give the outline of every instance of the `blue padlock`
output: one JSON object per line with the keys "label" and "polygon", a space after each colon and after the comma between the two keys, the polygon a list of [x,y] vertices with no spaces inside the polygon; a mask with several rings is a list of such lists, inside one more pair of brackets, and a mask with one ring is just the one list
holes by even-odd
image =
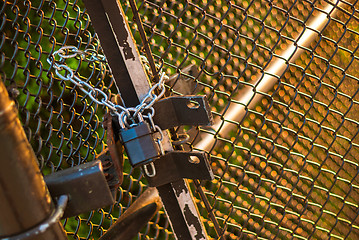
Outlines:
{"label": "blue padlock", "polygon": [[130,163],[133,167],[141,166],[149,163],[153,161],[161,155],[161,151],[158,145],[154,139],[153,134],[148,123],[144,121],[141,114],[139,112],[139,122],[126,126],[120,118],[120,127],[121,125],[120,134],[120,138],[124,146],[128,156]]}

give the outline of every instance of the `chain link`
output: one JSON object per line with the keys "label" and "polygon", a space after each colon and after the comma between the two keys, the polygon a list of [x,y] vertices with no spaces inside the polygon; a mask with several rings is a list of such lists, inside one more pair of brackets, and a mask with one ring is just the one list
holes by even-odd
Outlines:
{"label": "chain link", "polygon": [[[47,60],[48,62],[55,70],[56,75],[62,80],[71,82],[75,85],[92,100],[97,104],[106,106],[118,116],[120,121],[124,122],[125,126],[129,126],[129,120],[133,123],[139,118],[139,114],[142,114],[145,110],[149,110],[151,114],[146,116],[151,122],[154,114],[153,104],[164,95],[165,91],[164,83],[169,77],[162,71],[160,71],[160,80],[150,89],[148,93],[138,106],[134,108],[126,108],[120,105],[115,104],[109,100],[107,94],[100,89],[94,87],[86,81],[81,80],[71,68],[65,64],[65,60],[68,59],[78,57],[82,60],[88,62],[98,62],[100,69],[103,69],[103,62],[105,62],[105,56],[98,54],[98,52],[92,49],[88,49],[84,51],[79,50],[76,46],[64,46],[52,54]],[[144,64],[146,72],[151,74],[149,64],[147,58],[141,55],[141,60]],[[159,127],[154,125],[152,130],[156,131]],[[158,88],[159,93],[157,96],[156,92]],[[55,60],[58,55],[59,59]],[[64,75],[61,71],[65,71]]]}
{"label": "chain link", "polygon": [[[55,70],[56,75],[62,80],[71,82],[76,86],[93,101],[98,104],[108,107],[118,117],[121,128],[131,127],[145,118],[148,119],[153,132],[159,132],[159,136],[155,140],[159,146],[162,155],[165,154],[161,143],[163,139],[163,134],[161,128],[153,123],[153,117],[155,113],[153,106],[154,103],[164,95],[165,91],[164,82],[170,78],[161,70],[159,71],[160,81],[153,85],[139,105],[134,108],[126,108],[120,105],[115,104],[108,99],[108,96],[105,92],[98,88],[93,87],[90,83],[82,80],[65,62],[66,59],[79,57],[82,61],[98,63],[101,70],[104,69],[103,63],[105,62],[105,56],[99,54],[95,50],[89,49],[82,51],[74,46],[64,46],[50,55],[47,61]],[[147,57],[141,56],[141,60],[144,64],[145,69],[148,74],[152,75]],[[58,55],[59,59],[55,60]],[[158,96],[156,93],[158,90]]]}
{"label": "chain link", "polygon": [[[102,64],[105,60],[105,56],[98,54],[95,50],[90,49],[83,51],[79,50],[77,47],[71,46],[64,46],[50,55],[47,61],[55,70],[56,75],[61,79],[65,81],[70,81],[76,86],[92,100],[96,103],[100,105],[104,105],[114,112],[116,115],[120,116],[120,112],[124,112],[128,115],[130,115],[129,111],[124,107],[120,105],[115,104],[109,101],[107,94],[98,88],[94,88],[92,85],[78,77],[75,73],[70,67],[65,64],[65,60],[70,58],[74,58],[79,56],[82,60],[89,62],[98,62],[100,66],[100,69],[104,69]],[[59,59],[55,60],[58,55]],[[60,73],[65,70],[64,74]],[[99,100],[98,96],[102,96]]]}

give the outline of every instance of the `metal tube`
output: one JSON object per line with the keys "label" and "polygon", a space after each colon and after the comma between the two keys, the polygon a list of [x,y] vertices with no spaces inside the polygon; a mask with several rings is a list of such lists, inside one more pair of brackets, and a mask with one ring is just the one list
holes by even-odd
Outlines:
{"label": "metal tube", "polygon": [[[271,90],[276,83],[277,83],[288,67],[290,63],[293,63],[315,39],[324,28],[330,22],[330,17],[334,17],[336,11],[336,7],[340,4],[338,3],[328,4],[323,11],[320,12],[318,16],[312,19],[310,23],[297,38],[293,43],[288,46],[281,56],[273,56],[272,62],[265,71],[257,76],[253,84],[255,87],[246,88],[239,92],[237,96],[226,112],[222,116],[226,121],[218,119],[213,127],[217,134],[224,136],[236,125],[229,122],[241,122],[246,113],[246,109],[254,107],[261,100],[263,95],[259,93],[266,93]],[[211,134],[202,133],[202,139],[194,147],[198,149],[210,151],[217,139]]]}
{"label": "metal tube", "polygon": [[[12,237],[24,232],[37,226],[49,218],[54,211],[54,207],[37,163],[37,159],[27,139],[17,115],[17,111],[13,101],[10,100],[4,83],[0,79],[0,150],[1,154],[0,161],[0,238]],[[25,239],[35,239],[39,240],[44,239],[67,239],[66,234],[59,221],[42,232],[41,231]]]}

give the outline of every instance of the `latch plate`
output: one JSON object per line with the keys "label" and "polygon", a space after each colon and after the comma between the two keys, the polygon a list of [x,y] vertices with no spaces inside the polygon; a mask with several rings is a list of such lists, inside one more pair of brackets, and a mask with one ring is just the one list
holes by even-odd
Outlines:
{"label": "latch plate", "polygon": [[205,180],[213,180],[214,176],[207,158],[206,153],[197,151],[190,152],[178,151],[174,151],[166,154],[153,162],[156,173],[153,177],[149,177],[147,178],[149,185],[155,187],[163,185],[169,183],[175,182],[183,178]]}
{"label": "latch plate", "polygon": [[57,198],[63,195],[69,195],[69,200],[67,206],[64,212],[63,218],[67,218],[73,216],[99,208],[114,204],[115,200],[113,198],[109,188],[102,169],[102,165],[100,160],[89,162],[70,168],[53,173],[44,177],[46,183],[52,198]]}
{"label": "latch plate", "polygon": [[155,114],[153,118],[154,122],[162,129],[167,129],[184,125],[199,126],[208,126],[213,124],[213,119],[209,105],[206,96],[183,96],[177,97],[169,97],[158,101],[154,104]]}

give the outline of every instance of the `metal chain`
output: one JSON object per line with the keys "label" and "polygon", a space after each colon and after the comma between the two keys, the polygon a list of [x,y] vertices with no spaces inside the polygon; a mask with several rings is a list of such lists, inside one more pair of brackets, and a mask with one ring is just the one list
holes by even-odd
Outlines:
{"label": "metal chain", "polygon": [[[152,118],[154,114],[153,104],[164,95],[165,91],[164,83],[169,77],[162,71],[160,71],[160,81],[153,86],[139,105],[134,108],[128,108],[112,103],[108,98],[107,94],[100,89],[92,86],[88,82],[81,80],[71,68],[64,63],[65,59],[74,58],[78,56],[84,61],[89,62],[98,62],[101,70],[103,67],[103,62],[105,62],[105,56],[98,54],[95,50],[89,49],[82,51],[74,46],[64,46],[50,55],[47,61],[55,70],[56,75],[62,80],[71,82],[75,85],[92,100],[96,103],[108,107],[123,120],[126,125],[128,125],[127,120],[135,121],[138,117],[138,115],[143,113],[146,110],[150,110],[150,114],[145,117]],[[145,56],[141,56],[141,61],[143,61],[146,71],[150,74],[150,69],[148,65],[148,61]],[[158,88],[159,93],[157,96],[155,92]],[[60,60],[56,60],[56,56],[60,56]],[[65,74],[62,74],[61,71],[65,71]],[[101,95],[101,99],[97,97]]]}
{"label": "metal chain", "polygon": [[[130,116],[130,112],[124,107],[120,105],[115,104],[109,101],[107,94],[98,88],[94,88],[92,85],[78,77],[72,69],[64,63],[66,59],[73,58],[80,56],[81,59],[88,62],[99,62],[100,69],[104,68],[102,64],[105,60],[105,56],[98,54],[95,50],[90,49],[83,51],[79,50],[77,47],[71,46],[64,46],[50,55],[47,61],[55,70],[56,75],[61,79],[65,81],[70,81],[75,85],[92,100],[99,105],[103,105],[107,107],[113,111],[119,117],[121,112],[125,112],[126,115]],[[60,56],[60,60],[56,60],[56,56]],[[65,71],[65,74],[62,74],[61,71]],[[103,97],[100,99],[97,97],[99,96]]]}
{"label": "metal chain", "polygon": [[[143,121],[143,117],[147,118],[154,133],[158,132],[159,136],[155,140],[159,148],[161,155],[165,154],[162,144],[164,137],[161,128],[153,122],[153,118],[155,111],[153,107],[153,104],[164,95],[165,91],[164,82],[169,78],[162,70],[158,73],[160,74],[160,79],[148,92],[139,105],[134,108],[126,108],[120,105],[115,104],[109,100],[107,94],[100,89],[92,86],[87,82],[82,80],[70,67],[65,64],[65,60],[79,56],[81,60],[88,62],[97,62],[101,71],[104,69],[103,63],[105,62],[105,56],[98,54],[95,50],[89,49],[82,51],[73,46],[64,46],[50,55],[47,61],[55,70],[56,75],[61,79],[65,81],[70,81],[89,97],[92,100],[96,103],[108,107],[112,112],[118,116],[119,122],[122,128],[129,127],[136,123],[135,118],[139,119],[139,121]],[[145,70],[149,75],[153,75],[148,61],[146,57],[141,56],[141,60],[144,64]],[[153,169],[149,172],[145,164],[144,169],[146,175],[153,177],[156,173],[153,163],[147,164]],[[59,60],[56,60],[56,56],[59,56]],[[65,73],[61,75],[61,71],[65,71]],[[147,110],[146,115],[142,114]],[[133,122],[130,125],[128,121]],[[156,93],[158,91],[158,96]]]}
{"label": "metal chain", "polygon": [[[88,62],[97,62],[102,71],[104,67],[103,64],[105,61],[105,56],[98,54],[95,50],[89,49],[82,51],[74,46],[64,46],[50,55],[47,61],[55,70],[56,75],[62,80],[71,82],[76,86],[92,100],[96,103],[108,107],[113,113],[117,115],[122,128],[129,127],[136,123],[136,119],[141,119],[143,117],[148,119],[153,132],[159,132],[160,136],[156,139],[162,155],[164,153],[161,142],[163,139],[163,133],[159,126],[154,124],[153,119],[155,112],[153,104],[164,95],[165,91],[164,83],[169,78],[162,70],[159,72],[160,76],[160,81],[153,85],[139,105],[135,107],[127,108],[116,104],[110,101],[106,93],[100,89],[92,86],[87,82],[82,80],[65,62],[66,59],[78,57],[82,60]],[[148,61],[146,57],[141,56],[141,60],[144,64],[146,71],[149,75],[152,75],[151,69]],[[59,59],[55,60],[58,55]],[[60,73],[65,70],[64,74]],[[158,91],[158,96],[156,93]]]}

